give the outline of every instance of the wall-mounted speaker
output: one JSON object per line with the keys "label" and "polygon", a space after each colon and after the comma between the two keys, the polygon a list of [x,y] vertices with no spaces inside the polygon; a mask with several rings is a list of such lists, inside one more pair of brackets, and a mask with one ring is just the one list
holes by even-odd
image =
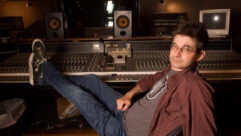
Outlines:
{"label": "wall-mounted speaker", "polygon": [[49,12],[51,13],[46,13],[45,16],[45,23],[46,33],[47,39],[63,39],[64,37],[64,28],[63,13],[61,12]]}
{"label": "wall-mounted speaker", "polygon": [[132,11],[115,11],[114,14],[114,34],[115,38],[131,38],[132,36]]}

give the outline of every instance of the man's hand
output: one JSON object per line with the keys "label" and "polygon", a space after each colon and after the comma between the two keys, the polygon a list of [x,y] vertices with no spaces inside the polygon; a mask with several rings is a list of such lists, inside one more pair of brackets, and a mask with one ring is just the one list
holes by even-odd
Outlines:
{"label": "man's hand", "polygon": [[116,100],[117,106],[117,110],[119,110],[126,111],[129,107],[131,104],[131,99],[133,99],[129,96],[128,95],[124,95],[124,96]]}
{"label": "man's hand", "polygon": [[141,93],[142,91],[142,90],[139,85],[136,85],[135,87],[128,92],[122,97],[116,100],[117,106],[117,110],[119,110],[126,111],[129,107],[131,105],[131,101],[134,95],[135,96],[137,94]]}

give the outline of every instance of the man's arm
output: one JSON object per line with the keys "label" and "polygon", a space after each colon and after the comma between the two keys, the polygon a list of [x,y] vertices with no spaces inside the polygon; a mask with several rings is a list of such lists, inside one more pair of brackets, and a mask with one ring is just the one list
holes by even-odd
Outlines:
{"label": "man's arm", "polygon": [[128,92],[122,97],[116,100],[117,105],[117,109],[119,110],[126,111],[129,107],[131,105],[131,101],[133,97],[134,96],[141,93],[142,92],[143,92],[140,86],[137,84],[135,87]]}
{"label": "man's arm", "polygon": [[126,111],[129,107],[131,105],[131,101],[133,97],[134,96],[141,93],[146,91],[147,90],[151,89],[151,88],[158,79],[163,76],[163,73],[157,72],[156,74],[148,76],[145,78],[139,81],[138,82],[136,86],[128,92],[122,97],[116,100],[117,105],[117,109],[119,110]]}

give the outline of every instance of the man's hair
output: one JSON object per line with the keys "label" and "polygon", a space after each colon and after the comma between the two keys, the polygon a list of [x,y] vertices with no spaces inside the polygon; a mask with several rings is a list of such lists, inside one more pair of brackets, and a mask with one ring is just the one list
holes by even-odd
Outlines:
{"label": "man's hair", "polygon": [[181,35],[185,35],[190,37],[196,40],[197,42],[197,52],[200,52],[200,50],[206,50],[208,42],[208,34],[206,29],[204,25],[205,24],[199,23],[195,23],[197,24],[191,23],[184,23],[179,25],[178,25],[177,29],[173,32],[173,37],[174,37],[179,34]]}

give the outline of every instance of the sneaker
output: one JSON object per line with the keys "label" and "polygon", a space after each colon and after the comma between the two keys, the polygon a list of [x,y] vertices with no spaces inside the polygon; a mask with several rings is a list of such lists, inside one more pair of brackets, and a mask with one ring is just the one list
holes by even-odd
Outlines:
{"label": "sneaker", "polygon": [[32,44],[32,51],[34,51],[30,54],[29,61],[29,73],[30,73],[29,77],[30,81],[30,84],[34,86],[34,85],[38,85],[38,78],[42,76],[41,71],[39,67],[41,63],[47,62],[48,56],[47,57],[47,53],[44,43],[39,39],[35,39]]}

